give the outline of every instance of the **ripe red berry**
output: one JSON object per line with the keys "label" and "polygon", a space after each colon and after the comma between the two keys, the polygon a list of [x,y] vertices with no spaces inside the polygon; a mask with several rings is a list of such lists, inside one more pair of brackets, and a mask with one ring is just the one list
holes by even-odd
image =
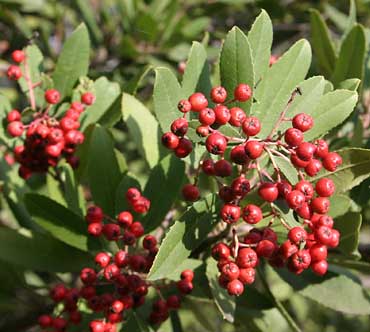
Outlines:
{"label": "ripe red berry", "polygon": [[232,188],[229,186],[222,186],[219,191],[219,197],[226,203],[227,203],[231,202],[234,198],[234,196]]}
{"label": "ripe red berry", "polygon": [[312,185],[309,181],[301,180],[295,186],[295,190],[297,190],[303,193],[305,197],[305,200],[308,201],[312,198],[314,193],[314,189]]}
{"label": "ripe red berry", "polygon": [[256,253],[253,249],[249,248],[243,248],[239,250],[238,255],[236,259],[236,263],[239,267],[240,268],[253,268],[257,265],[258,261],[258,258]]}
{"label": "ripe red berry", "polygon": [[96,281],[97,277],[96,273],[93,269],[89,268],[85,268],[81,270],[80,274],[80,278],[82,282],[86,285],[90,285],[94,283]]}
{"label": "ripe red berry", "polygon": [[311,266],[312,271],[316,274],[320,276],[322,276],[326,274],[328,268],[328,264],[326,260],[320,260],[322,261],[317,261],[312,263]]}
{"label": "ripe red berry", "polygon": [[208,106],[208,101],[206,97],[202,93],[198,92],[196,92],[189,97],[189,103],[190,101],[192,111],[196,112],[200,112],[200,111]]}
{"label": "ripe red berry", "polygon": [[180,277],[182,279],[189,280],[187,281],[192,281],[194,278],[194,272],[192,270],[188,269],[183,271],[182,270]]}
{"label": "ripe red berry", "polygon": [[14,109],[10,111],[7,115],[7,121],[9,122],[20,121],[21,119],[21,115],[19,111]]}
{"label": "ripe red berry", "polygon": [[239,206],[231,204],[225,204],[221,209],[220,213],[222,220],[229,224],[231,224],[236,223],[239,219],[241,215],[241,210]]}
{"label": "ripe red berry", "polygon": [[181,138],[178,145],[175,149],[174,151],[176,156],[179,158],[184,158],[189,155],[192,151],[193,149],[192,142],[189,140],[185,138]]}
{"label": "ripe red berry", "polygon": [[239,274],[239,275],[238,279],[244,284],[251,284],[254,282],[255,278],[255,269],[251,268],[246,268],[244,269],[240,269]]}
{"label": "ripe red berry", "polygon": [[230,109],[230,118],[229,123],[233,126],[237,127],[241,127],[242,125],[245,121],[247,117],[245,113],[241,108],[237,107],[234,107]]}
{"label": "ripe red berry", "polygon": [[306,174],[312,177],[318,174],[322,167],[322,163],[317,159],[311,159],[307,165],[305,166],[305,170]]}
{"label": "ripe red berry", "polygon": [[152,235],[146,235],[143,239],[143,248],[148,250],[152,250],[156,247],[157,243],[157,242],[156,238]]}
{"label": "ripe red berry", "polygon": [[308,219],[307,220],[311,218],[313,213],[311,208],[309,204],[305,202],[299,208],[295,209],[295,210],[298,215],[299,216],[304,219]]}
{"label": "ripe red berry", "polygon": [[226,160],[225,159],[221,159],[214,164],[214,169],[216,177],[217,176],[223,177],[227,177],[231,175],[232,173],[232,167],[230,163]]}
{"label": "ripe red berry", "polygon": [[328,213],[330,206],[330,202],[328,198],[324,197],[315,197],[311,202],[311,207],[314,213],[315,212],[320,214],[324,214]]}
{"label": "ripe red berry", "polygon": [[92,105],[95,101],[95,96],[94,94],[90,92],[85,92],[87,93],[82,94],[81,98],[81,102],[86,105]]}
{"label": "ripe red berry", "polygon": [[290,241],[298,246],[302,243],[306,241],[307,237],[307,233],[302,227],[296,226],[298,227],[294,227],[288,231],[288,237]]}
{"label": "ripe red berry", "polygon": [[200,196],[200,193],[198,187],[194,185],[190,184],[185,184],[182,189],[182,193],[184,200],[191,202],[194,202],[198,200]]}
{"label": "ripe red berry", "polygon": [[99,223],[103,221],[104,215],[103,211],[100,207],[96,206],[90,206],[87,211],[86,217],[86,221],[89,223]]}
{"label": "ripe red berry", "polygon": [[182,99],[184,100],[180,100],[177,107],[178,107],[179,111],[183,112],[181,113],[186,113],[190,111],[191,111],[192,106],[190,102],[188,100]]}
{"label": "ripe red berry", "polygon": [[230,111],[226,106],[222,105],[217,105],[214,109],[214,111],[216,119],[216,123],[220,125],[223,125],[229,122],[231,116]]}
{"label": "ripe red berry", "polygon": [[88,225],[88,230],[87,230],[89,234],[95,237],[97,237],[101,235],[103,230],[103,224],[100,222],[93,222]]}
{"label": "ripe red berry", "polygon": [[223,154],[225,151],[227,146],[227,142],[226,138],[222,135],[217,133],[212,133],[212,134],[208,136],[205,144],[206,144],[207,151],[213,154],[218,155]]}
{"label": "ripe red berry", "polygon": [[332,231],[332,235],[328,245],[329,247],[334,248],[338,246],[339,245],[340,237],[340,232],[337,230],[333,229]]}
{"label": "ripe red berry", "polygon": [[256,251],[258,257],[270,258],[274,253],[277,248],[277,246],[272,241],[268,240],[262,240],[257,244]]}
{"label": "ripe red berry", "polygon": [[53,326],[55,330],[60,331],[64,331],[67,325],[67,321],[63,318],[61,317],[57,317],[53,319],[52,327]]}
{"label": "ripe red berry", "polygon": [[262,220],[263,216],[262,214],[262,210],[257,206],[252,204],[249,204],[245,206],[242,211],[242,216],[243,220],[249,224],[255,224]]}
{"label": "ripe red berry", "polygon": [[327,258],[327,248],[325,245],[321,244],[314,244],[310,249],[311,260],[314,262],[324,260]]}
{"label": "ripe red berry", "polygon": [[198,117],[200,123],[206,126],[212,125],[215,121],[216,119],[216,115],[214,110],[210,108],[207,108],[203,109],[199,112]]}
{"label": "ripe red berry", "polygon": [[285,142],[292,147],[295,147],[299,145],[303,142],[303,133],[298,129],[294,128],[290,128],[288,129],[287,129],[284,135]]}
{"label": "ripe red berry", "polygon": [[136,221],[131,224],[129,229],[134,235],[137,238],[141,237],[144,233],[144,229],[141,223],[137,221]]}
{"label": "ripe red berry", "polygon": [[108,254],[104,252],[99,252],[95,257],[95,261],[97,264],[103,268],[105,268],[110,262],[110,258],[109,254]]}
{"label": "ripe red berry", "polygon": [[212,249],[212,257],[217,260],[226,259],[228,259],[230,255],[230,249],[226,244],[222,243],[217,243]]}
{"label": "ripe red berry", "polygon": [[315,145],[312,144],[308,142],[304,142],[300,144],[299,144],[296,150],[296,153],[299,158],[304,161],[310,161],[313,157],[314,153],[316,149]]}
{"label": "ripe red berry", "polygon": [[230,153],[230,157],[231,161],[239,165],[243,165],[247,163],[249,159],[245,152],[245,150],[244,145],[238,145],[234,147],[233,147]]}
{"label": "ripe red berry", "polygon": [[119,224],[123,227],[127,228],[128,227],[133,223],[133,218],[132,214],[128,211],[124,211],[120,213],[119,213],[117,217],[117,220]]}
{"label": "ripe red berry", "polygon": [[25,57],[25,53],[21,50],[16,50],[12,52],[11,56],[13,61],[17,63],[20,63],[24,61]]}
{"label": "ripe red berry", "polygon": [[326,245],[330,245],[332,240],[333,233],[333,229],[325,226],[319,226],[315,231],[315,239],[321,244]]}
{"label": "ripe red berry", "polygon": [[174,309],[175,310],[180,308],[181,304],[181,300],[179,296],[175,295],[170,295],[167,299],[166,303],[168,308],[170,309]]}
{"label": "ripe red berry", "polygon": [[325,158],[329,152],[329,149],[328,144],[325,140],[321,139],[317,139],[319,140],[314,141],[314,145],[316,146],[315,157],[320,158]]}
{"label": "ripe red berry", "polygon": [[201,166],[204,173],[208,175],[213,175],[215,174],[214,167],[214,163],[212,159],[204,159]]}
{"label": "ripe red berry", "polygon": [[241,176],[233,180],[231,185],[233,192],[234,196],[239,196],[244,197],[250,190],[250,184],[249,180],[244,177],[245,176]]}
{"label": "ripe red berry", "polygon": [[284,258],[286,259],[290,257],[297,252],[298,252],[298,247],[290,241],[288,240],[287,240],[280,246],[280,250]]}
{"label": "ripe red berry", "polygon": [[184,118],[179,118],[172,122],[171,127],[171,131],[177,136],[181,137],[183,136],[187,133],[188,129],[188,121]]}
{"label": "ripe red berry", "polygon": [[292,124],[294,128],[298,129],[303,132],[307,131],[313,127],[313,119],[311,116],[304,113],[299,113],[301,114],[298,114],[293,117]]}
{"label": "ripe red berry", "polygon": [[230,281],[238,278],[239,276],[239,269],[238,265],[232,262],[230,262],[222,266],[221,272],[225,277],[228,281]]}
{"label": "ripe red berry", "polygon": [[[114,259],[114,263],[119,267],[124,267],[128,265],[129,261],[129,255],[126,251],[122,250],[120,250],[115,254]],[[123,283],[125,283],[125,279],[124,281],[121,277],[120,281],[121,285]]]}
{"label": "ripe red berry", "polygon": [[20,67],[14,65],[10,65],[7,71],[7,75],[8,79],[13,80],[19,80],[22,76],[22,72],[20,68]]}
{"label": "ripe red berry", "polygon": [[298,168],[304,168],[308,165],[309,161],[305,161],[301,159],[295,154],[292,153],[290,159],[293,165]]}
{"label": "ripe red berry", "polygon": [[60,100],[60,96],[61,98],[59,91],[55,89],[48,89],[47,91],[46,89],[44,96],[46,101],[50,104],[57,104]]}
{"label": "ripe red berry", "polygon": [[246,117],[246,118],[242,124],[242,129],[245,135],[250,136],[254,136],[258,134],[260,132],[261,128],[261,124],[258,118],[254,117],[250,116],[252,117]]}
{"label": "ripe red berry", "polygon": [[334,183],[331,179],[325,178],[321,178],[316,184],[315,189],[318,195],[324,197],[329,197],[333,195],[335,191],[335,187]]}
{"label": "ripe red berry", "polygon": [[184,294],[188,294],[192,292],[193,288],[193,286],[192,282],[186,279],[183,279],[177,282],[177,287],[180,292],[180,293]]}
{"label": "ripe red berry", "polygon": [[196,133],[201,137],[207,137],[209,134],[209,126],[205,126],[201,125],[196,128]]}
{"label": "ripe red berry", "polygon": [[263,143],[253,140],[251,140],[246,143],[244,147],[245,153],[250,159],[256,159],[260,157],[263,152],[264,147]]}
{"label": "ripe red berry", "polygon": [[265,183],[261,183],[260,187],[258,189],[258,193],[260,197],[264,200],[268,202],[272,202],[276,200],[278,198],[279,192],[275,183],[267,182],[263,182]]}
{"label": "ripe red berry", "polygon": [[342,163],[342,159],[340,155],[334,152],[329,152],[323,160],[323,165],[325,169],[332,172],[336,170],[338,166],[340,166]]}
{"label": "ripe red berry", "polygon": [[234,92],[234,96],[235,100],[242,102],[248,101],[252,96],[252,92],[251,87],[247,84],[240,83],[235,89]]}
{"label": "ripe red berry", "polygon": [[105,323],[101,321],[95,320],[93,321],[91,321],[89,325],[90,332],[105,332]]}
{"label": "ripe red berry", "polygon": [[127,191],[125,195],[126,199],[132,204],[138,200],[141,197],[141,193],[139,189],[132,187],[130,187]]}
{"label": "ripe red berry", "polygon": [[38,323],[42,328],[46,328],[51,326],[53,322],[53,318],[49,315],[40,315],[38,319]]}
{"label": "ripe red berry", "polygon": [[112,241],[117,241],[121,233],[121,230],[118,224],[109,224],[105,224],[103,227],[103,233],[107,240]]}
{"label": "ripe red berry", "polygon": [[221,86],[215,86],[217,87],[213,87],[210,94],[211,96],[211,98],[214,103],[221,104],[225,102],[227,98],[227,92],[225,88]]}
{"label": "ripe red berry", "polygon": [[285,196],[292,191],[292,187],[288,181],[284,180],[281,180],[283,181],[277,183],[277,187],[279,192],[279,197],[283,198],[287,197]]}
{"label": "ripe red berry", "polygon": [[305,202],[305,198],[304,194],[300,191],[296,190],[294,190],[292,191],[286,195],[286,201],[289,207],[293,209],[297,209],[302,206]]}
{"label": "ripe red berry", "polygon": [[332,228],[334,225],[334,221],[332,217],[325,215],[324,216],[320,216],[318,220],[315,225],[317,227],[324,226]]}
{"label": "ripe red berry", "polygon": [[311,257],[309,251],[307,250],[300,250],[292,256],[291,259],[293,265],[297,270],[306,269],[310,266],[311,261]]}
{"label": "ripe red berry", "polygon": [[242,294],[244,291],[244,287],[242,282],[237,279],[230,281],[227,285],[227,290],[229,294],[230,295],[234,296],[238,296]]}
{"label": "ripe red berry", "polygon": [[22,122],[18,121],[13,121],[15,122],[10,122],[7,127],[7,132],[13,137],[18,137],[22,135],[24,131],[24,127]]}

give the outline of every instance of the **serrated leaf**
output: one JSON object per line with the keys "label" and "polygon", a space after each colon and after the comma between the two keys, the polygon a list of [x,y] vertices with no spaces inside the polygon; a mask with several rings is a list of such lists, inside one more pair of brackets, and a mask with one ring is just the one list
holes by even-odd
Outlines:
{"label": "serrated leaf", "polygon": [[193,204],[175,223],[169,230],[160,247],[148,276],[148,280],[155,280],[164,278],[172,272],[173,267],[180,264],[189,257],[190,253],[200,245],[206,238],[208,234],[218,222],[218,212],[216,200],[216,195],[210,194],[203,199]]}
{"label": "serrated leaf", "polygon": [[271,49],[273,36],[273,29],[271,20],[269,16],[266,11],[262,9],[261,13],[256,19],[253,24],[248,34],[249,43],[252,51],[255,81],[257,82],[263,77],[269,66],[269,62],[271,53]]}
{"label": "serrated leaf", "polygon": [[181,113],[177,109],[178,102],[184,97],[181,87],[172,71],[166,68],[160,67],[156,69],[156,77],[155,81],[153,94],[155,115],[159,123],[161,129],[163,133],[164,133],[170,130],[171,123],[177,118],[181,117]]}
{"label": "serrated leaf", "polygon": [[334,46],[331,39],[329,30],[326,24],[319,11],[313,9],[310,11],[311,31],[311,39],[312,47],[321,71],[325,77],[329,78],[334,71],[335,65],[337,58],[335,52]]}
{"label": "serrated leaf", "polygon": [[309,285],[298,293],[324,306],[347,314],[362,315],[366,315],[370,314],[370,301],[369,297],[361,286],[346,276],[339,276],[326,280],[319,284]]}
{"label": "serrated leaf", "polygon": [[193,44],[189,54],[188,59],[183,77],[182,86],[183,93],[185,96],[189,96],[196,91],[204,93],[208,97],[211,89],[210,75],[209,70],[209,65],[207,59],[207,54],[205,49],[203,45],[198,42],[193,42]]}
{"label": "serrated leaf", "polygon": [[59,240],[69,245],[87,252],[88,246],[87,244],[88,240],[86,228],[86,223],[83,219],[55,201],[44,196],[36,194],[27,194],[25,197],[25,204],[34,221],[43,228]]}
{"label": "serrated leaf", "polygon": [[320,99],[320,103],[313,111],[309,113],[314,119],[314,127],[305,133],[305,140],[309,141],[319,137],[325,134],[335,127],[340,124],[352,113],[357,102],[358,96],[355,91],[343,90],[336,90],[326,94]]}
{"label": "serrated leaf", "polygon": [[81,117],[81,130],[85,130],[88,126],[95,123],[99,121],[103,118],[106,113],[119,99],[121,92],[120,87],[118,83],[109,81],[106,77],[101,77],[95,81],[92,87],[95,96],[95,100],[94,104],[86,108],[84,112]]}
{"label": "serrated leaf", "polygon": [[[248,84],[253,90],[254,84],[254,74],[252,54],[251,48],[247,37],[238,27],[233,27],[228,33],[221,50],[220,59],[220,65],[221,83],[228,93],[229,99],[232,99],[234,90],[238,84],[243,83]],[[239,107],[243,108],[248,114],[252,103],[252,97],[248,102],[238,103]]]}
{"label": "serrated leaf", "polygon": [[359,213],[349,212],[335,219],[335,228],[341,233],[340,242],[338,248],[343,254],[349,255],[358,254],[359,235],[362,221],[362,215]]}
{"label": "serrated leaf", "polygon": [[115,155],[113,139],[108,131],[102,127],[98,126],[95,126],[91,135],[89,148],[87,169],[88,181],[92,194],[94,202],[102,208],[106,214],[113,215],[115,211],[115,193],[121,177],[119,165]]}
{"label": "serrated leaf", "polygon": [[224,319],[230,322],[234,322],[234,318],[236,307],[236,298],[229,295],[227,291],[219,285],[218,277],[219,273],[217,266],[217,262],[211,257],[206,261],[207,267],[206,272],[209,284],[213,297],[214,302],[221,313]]}
{"label": "serrated leaf", "polygon": [[121,107],[123,119],[126,123],[129,129],[130,133],[136,144],[140,152],[151,168],[153,168],[158,162],[160,158],[160,155],[164,153],[160,141],[160,137],[161,135],[159,125],[155,118],[145,106],[133,96],[123,93]]}
{"label": "serrated leaf", "polygon": [[28,268],[34,271],[65,272],[79,272],[82,268],[91,265],[91,256],[87,253],[67,245],[60,241],[47,235],[35,233],[31,233],[27,230],[23,230],[27,235],[23,235],[16,231],[8,228],[2,227],[0,230],[0,259],[13,264]]}
{"label": "serrated leaf", "polygon": [[261,137],[268,135],[274,126],[280,114],[284,109],[294,90],[305,77],[309,68],[311,61],[311,51],[309,43],[305,40],[300,40],[293,45],[266,73],[265,77],[258,86],[255,92],[255,97],[259,102],[254,104],[250,113],[260,119],[262,127],[260,134]]}
{"label": "serrated leaf", "polygon": [[341,156],[343,160],[343,164],[340,166],[333,172],[324,171],[312,179],[312,181],[316,181],[320,179],[325,177],[330,178],[334,181],[336,188],[336,193],[338,194],[347,192],[351,189],[359,184],[370,176],[370,150],[357,148],[349,148],[337,151]]}
{"label": "serrated leaf", "polygon": [[66,41],[60,54],[52,77],[56,88],[61,94],[62,98],[71,94],[73,87],[81,76],[86,76],[88,71],[90,52],[90,42],[87,28],[84,24],[80,24],[77,28]]}
{"label": "serrated leaf", "polygon": [[340,82],[350,78],[355,78],[362,79],[364,71],[364,65],[366,46],[366,38],[364,28],[360,25],[355,25],[348,34],[342,43],[340,51],[333,75],[331,79],[334,85],[334,86],[338,86]]}
{"label": "serrated leaf", "polygon": [[[178,197],[180,191],[185,177],[185,165],[183,161],[171,154],[166,157],[156,166],[152,169],[144,191],[144,196],[150,199],[151,203],[151,209],[142,221],[146,231],[149,232],[157,228],[162,222],[173,204]],[[159,188],[165,188],[161,195],[158,195]]]}

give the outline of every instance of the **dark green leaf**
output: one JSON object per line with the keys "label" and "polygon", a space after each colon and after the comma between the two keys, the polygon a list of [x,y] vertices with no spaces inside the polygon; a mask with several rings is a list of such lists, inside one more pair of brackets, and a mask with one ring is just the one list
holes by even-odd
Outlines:
{"label": "dark green leaf", "polygon": [[347,255],[358,254],[359,235],[361,226],[362,218],[360,213],[349,212],[344,215],[340,217],[335,219],[335,228],[341,233],[340,241],[338,249],[343,253]]}

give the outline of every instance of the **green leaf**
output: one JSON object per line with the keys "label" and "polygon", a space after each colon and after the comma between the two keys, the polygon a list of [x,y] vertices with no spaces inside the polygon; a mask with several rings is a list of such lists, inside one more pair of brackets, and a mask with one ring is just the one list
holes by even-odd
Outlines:
{"label": "green leaf", "polygon": [[121,177],[119,165],[115,155],[113,139],[108,131],[102,127],[96,126],[91,135],[87,169],[88,181],[92,194],[94,202],[102,208],[106,214],[113,215],[115,210],[115,193]]}
{"label": "green leaf", "polygon": [[[183,161],[171,154],[166,157],[156,166],[152,169],[144,191],[144,196],[150,199],[151,203],[151,209],[142,221],[146,231],[149,232],[157,228],[165,218],[166,215],[177,198],[185,178],[185,165]],[[165,188],[161,195],[158,195],[158,188]]]}
{"label": "green leaf", "polygon": [[312,8],[310,12],[311,28],[311,41],[313,50],[316,56],[316,59],[320,69],[324,76],[328,78],[333,74],[335,66],[337,59],[335,52],[334,46],[331,39],[329,30],[326,24],[319,11]]}
{"label": "green leaf", "polygon": [[122,176],[122,177],[117,187],[115,197],[115,214],[117,214],[123,211],[128,210],[129,207],[127,201],[125,197],[127,190],[131,187],[135,187],[141,190],[141,188],[140,184],[133,174],[127,173]]}
{"label": "green leaf", "polygon": [[163,151],[161,147],[160,138],[161,135],[159,125],[155,118],[145,106],[133,96],[123,93],[121,107],[123,119],[126,123],[132,137],[134,141],[135,141],[140,152],[151,168],[153,168],[158,162]]}
{"label": "green leaf", "polygon": [[[234,90],[238,84],[243,83],[248,84],[252,89],[254,86],[254,72],[252,54],[251,48],[247,37],[238,27],[233,27],[228,33],[223,45],[220,56],[220,63],[221,83],[227,90],[229,98],[233,99],[233,94]],[[238,105],[248,113],[252,103],[252,98],[248,102],[240,103]]]}
{"label": "green leaf", "polygon": [[305,133],[305,140],[309,141],[319,137],[325,134],[335,127],[340,124],[352,113],[357,102],[358,96],[355,91],[343,90],[336,90],[326,94],[320,99],[320,103],[313,111],[308,113],[314,118],[314,127]]}
{"label": "green leaf", "polygon": [[79,272],[82,268],[90,265],[91,261],[91,256],[84,252],[67,245],[49,236],[36,233],[30,233],[28,230],[22,229],[23,235],[16,231],[8,228],[2,227],[0,230],[0,259],[10,263],[18,265],[36,271],[63,272]]}
{"label": "green leaf", "polygon": [[187,269],[190,269],[194,271],[196,269],[200,267],[203,263],[203,261],[202,260],[194,259],[189,258],[189,259],[184,260],[181,264],[174,266],[174,268],[172,272],[165,278],[167,278],[171,280],[176,281],[180,280],[180,276],[181,272]]}
{"label": "green leaf", "polygon": [[271,131],[279,117],[280,113],[284,110],[294,90],[305,77],[309,68],[311,61],[311,52],[309,43],[305,40],[300,40],[293,45],[266,73],[265,77],[258,86],[255,92],[255,97],[259,103],[253,104],[251,113],[260,119],[262,127],[260,134],[261,137],[268,135]]}
{"label": "green leaf", "polygon": [[203,45],[198,42],[193,42],[193,44],[189,54],[188,59],[183,77],[182,86],[183,93],[185,96],[189,96],[196,91],[202,92],[207,96],[209,96],[211,90],[211,86],[209,69],[209,65],[207,59],[207,54],[205,49]]}
{"label": "green leaf", "polygon": [[95,12],[91,6],[90,7],[90,3],[83,0],[76,0],[76,5],[81,13],[83,18],[87,25],[91,33],[93,38],[97,43],[102,42],[103,36],[99,26],[95,17]]}
{"label": "green leaf", "polygon": [[66,202],[63,195],[60,185],[59,181],[54,178],[51,174],[47,174],[46,178],[47,192],[47,196],[53,200],[64,206],[66,206]]}
{"label": "green leaf", "polygon": [[177,118],[178,118],[182,115],[177,108],[178,102],[183,98],[183,93],[179,83],[178,82],[176,77],[170,69],[160,67],[156,69],[156,76],[153,93],[154,105],[155,114],[163,133],[164,133],[170,130],[171,123]]}
{"label": "green leaf", "polygon": [[357,21],[356,17],[357,15],[356,4],[355,0],[350,0],[350,7],[349,14],[347,18],[347,24],[343,34],[342,38],[345,38],[351,30],[356,23]]}
{"label": "green leaf", "polygon": [[340,241],[338,249],[343,253],[347,255],[358,254],[359,235],[362,221],[362,215],[359,213],[349,212],[344,215],[336,219],[335,220],[335,227],[341,234]]}
{"label": "green leaf", "polygon": [[95,81],[92,87],[92,89],[96,98],[94,104],[86,108],[84,112],[81,117],[81,130],[85,130],[88,126],[97,122],[101,120],[106,113],[119,99],[121,92],[119,84],[115,82],[110,82],[106,77],[101,77]]}
{"label": "green leaf", "polygon": [[370,273],[370,263],[367,262],[350,259],[347,257],[336,255],[335,256],[331,255],[328,260],[330,265],[330,263],[343,267],[350,269],[352,269],[363,273],[368,274]]}
{"label": "green leaf", "polygon": [[364,71],[364,65],[366,46],[366,38],[364,28],[360,25],[355,25],[344,40],[341,47],[339,55],[331,81],[333,82],[334,86],[338,86],[340,82],[350,78],[355,78],[362,79]]}
{"label": "green leaf", "polygon": [[128,83],[124,88],[123,90],[127,93],[134,95],[136,95],[138,89],[141,85],[145,77],[154,69],[152,65],[146,65],[144,68],[140,69],[139,73],[136,74]]}
{"label": "green leaf", "polygon": [[196,249],[206,238],[208,234],[218,222],[218,212],[215,195],[210,194],[202,200],[195,203],[190,207],[170,229],[167,234],[160,247],[148,276],[148,280],[155,280],[165,278],[172,273],[173,267],[178,265],[188,258],[192,250]]}
{"label": "green leaf", "polygon": [[299,181],[298,176],[296,168],[288,161],[281,157],[275,156],[273,157],[276,164],[283,174],[292,185],[296,184]]}
{"label": "green leaf", "polygon": [[271,20],[269,16],[266,11],[262,9],[261,13],[256,19],[253,24],[248,34],[249,43],[252,51],[255,81],[257,82],[264,77],[265,73],[269,67],[269,62],[271,53],[271,49],[273,37],[273,29]]}
{"label": "green leaf", "polygon": [[345,89],[353,91],[357,91],[361,83],[361,80],[356,78],[352,78],[354,79],[347,79],[339,83],[338,88],[341,89]]}
{"label": "green leaf", "polygon": [[324,171],[312,179],[312,181],[316,181],[320,179],[325,177],[330,178],[334,181],[336,188],[336,193],[338,194],[347,192],[351,189],[359,184],[370,176],[370,150],[363,149],[357,148],[348,148],[338,151],[337,151],[341,156],[343,160],[343,164],[340,166],[333,172]]}
{"label": "green leaf", "polygon": [[88,249],[87,243],[88,237],[87,239],[86,223],[82,218],[58,203],[44,196],[36,194],[27,194],[25,197],[25,204],[34,221],[56,238],[69,245],[84,251]]}
{"label": "green leaf", "polygon": [[370,315],[370,300],[368,295],[360,285],[349,278],[345,276],[338,276],[327,280],[319,284],[313,284],[308,286],[299,292],[302,295],[328,308],[348,314],[359,315]]}
{"label": "green leaf", "polygon": [[330,215],[334,218],[339,217],[337,216],[342,216],[349,210],[352,203],[353,203],[351,199],[348,196],[336,194],[330,198],[330,203],[331,201],[330,208]]}
{"label": "green leaf", "polygon": [[212,257],[207,260],[207,267],[206,272],[209,284],[213,297],[214,302],[221,313],[223,318],[224,319],[230,322],[234,322],[234,318],[236,307],[236,298],[229,295],[227,291],[219,285],[218,277],[219,275],[219,271],[217,267],[217,263]]}
{"label": "green leaf", "polygon": [[61,94],[62,98],[71,94],[73,87],[81,76],[86,76],[88,71],[90,51],[90,42],[87,27],[82,23],[70,36],[66,41],[60,54],[52,77],[56,88]]}

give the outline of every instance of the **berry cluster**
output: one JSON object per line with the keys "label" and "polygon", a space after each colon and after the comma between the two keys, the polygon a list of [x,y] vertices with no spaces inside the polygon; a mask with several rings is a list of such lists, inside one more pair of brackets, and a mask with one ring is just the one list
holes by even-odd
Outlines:
{"label": "berry cluster", "polygon": [[[49,296],[57,305],[53,315],[43,315],[39,317],[39,325],[47,331],[66,331],[69,325],[78,324],[82,321],[82,313],[79,308],[86,306],[95,313],[101,313],[105,318],[92,320],[89,324],[90,332],[117,332],[116,324],[124,321],[128,310],[142,306],[145,302],[149,287],[153,287],[157,291],[159,298],[153,302],[152,311],[148,319],[154,325],[159,324],[169,318],[169,310],[177,310],[181,304],[182,296],[190,293],[193,288],[192,280],[194,276],[193,271],[187,269],[181,273],[180,279],[175,285],[167,280],[152,282],[146,281],[146,276],[152,264],[157,251],[157,239],[151,235],[144,236],[142,240],[142,248],[135,246],[137,239],[143,236],[144,229],[141,223],[134,220],[133,214],[129,211],[123,211],[114,220],[104,214],[101,208],[97,206],[93,206],[88,209],[86,217],[89,233],[95,236],[102,234],[110,241],[115,241],[117,249],[116,253],[110,252],[98,252],[95,256],[96,268],[85,267],[80,271],[80,278],[81,288],[68,288],[61,283],[52,288]],[[129,188],[126,194],[126,199],[134,211],[138,213],[147,213],[151,201],[141,195],[140,191],[135,188]],[[103,219],[109,220],[109,223],[103,225]]]}
{"label": "berry cluster", "polygon": [[[90,92],[86,92],[81,95],[81,102],[76,101],[71,103],[69,108],[62,117],[58,119],[49,114],[52,107],[60,102],[61,97],[59,92],[55,89],[49,89],[45,91],[44,96],[47,106],[45,109],[36,110],[33,88],[39,84],[31,82],[28,74],[24,76],[29,85],[30,106],[34,112],[31,120],[26,123],[27,119],[22,119],[22,113],[15,109],[11,110],[7,115],[8,124],[7,129],[8,134],[13,137],[21,137],[22,143],[14,147],[13,151],[16,161],[20,163],[19,173],[22,178],[27,179],[34,173],[43,173],[47,172],[49,166],[54,167],[58,164],[59,160],[64,157],[71,166],[75,168],[79,165],[78,159],[74,154],[77,146],[83,143],[84,139],[83,133],[78,130],[80,126],[79,119],[86,106],[92,105],[95,100],[95,96]],[[13,51],[12,59],[18,63],[24,62],[24,68],[27,69],[26,56],[22,50]],[[12,79],[18,79],[23,75],[20,67],[12,65],[8,70],[8,77]]]}
{"label": "berry cluster", "polygon": [[[214,246],[212,254],[217,261],[220,273],[220,285],[226,288],[231,295],[239,295],[243,292],[245,284],[253,283],[255,276],[255,268],[262,257],[276,267],[286,266],[293,272],[297,274],[310,267],[318,276],[327,272],[327,247],[333,248],[338,245],[340,234],[333,227],[333,219],[328,215],[330,206],[329,197],[335,193],[335,183],[329,178],[321,178],[313,184],[309,179],[319,173],[323,167],[328,171],[334,171],[343,163],[339,154],[329,151],[328,143],[321,139],[312,142],[304,141],[304,133],[312,128],[314,124],[312,116],[304,113],[297,114],[292,118],[285,117],[296,95],[301,93],[299,87],[295,90],[268,137],[260,137],[261,123],[257,117],[249,116],[239,107],[227,107],[235,102],[246,102],[252,98],[252,89],[246,84],[240,84],[235,88],[233,99],[227,100],[227,90],[223,86],[214,87],[211,91],[210,98],[215,105],[210,109],[208,100],[204,94],[197,92],[190,96],[188,100],[181,100],[177,107],[184,115],[172,122],[171,130],[162,136],[162,144],[173,151],[179,159],[188,156],[193,148],[193,142],[186,136],[189,126],[186,117],[189,112],[196,113],[200,124],[195,131],[202,137],[206,137],[205,141],[200,143],[205,145],[205,154],[195,172],[194,182],[184,185],[182,192],[184,199],[193,202],[199,199],[200,193],[197,183],[200,172],[215,178],[219,187],[218,197],[224,202],[220,210],[220,217],[232,229],[231,244],[219,243]],[[292,185],[278,166],[276,158],[283,159],[295,168],[299,181]],[[240,241],[236,227],[241,219],[249,225],[254,225],[264,220],[268,222],[268,226],[261,229],[253,228]],[[282,205],[293,210],[295,219],[301,226],[291,227],[278,207]],[[225,124],[241,129],[240,133],[246,137],[232,137],[225,135],[221,130]],[[287,229],[287,240],[279,244],[277,235],[272,228],[280,225]],[[248,194],[252,191],[257,192],[262,202],[254,205],[248,199]],[[283,131],[279,130],[282,124],[291,121],[291,127]]]}

